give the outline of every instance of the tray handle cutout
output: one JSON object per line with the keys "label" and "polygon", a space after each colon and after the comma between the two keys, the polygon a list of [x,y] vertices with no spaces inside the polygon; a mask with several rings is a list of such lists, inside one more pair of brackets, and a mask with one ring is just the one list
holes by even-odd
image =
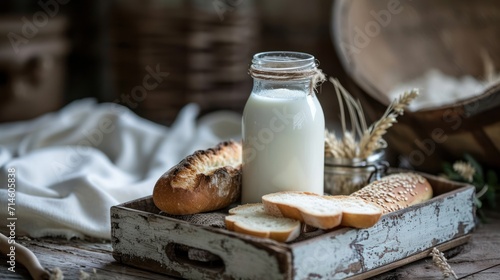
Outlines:
{"label": "tray handle cutout", "polygon": [[187,266],[199,268],[219,273],[225,271],[225,264],[221,257],[206,250],[200,249],[182,244],[173,242],[167,244],[166,248],[166,252],[167,256],[171,261],[179,263]]}

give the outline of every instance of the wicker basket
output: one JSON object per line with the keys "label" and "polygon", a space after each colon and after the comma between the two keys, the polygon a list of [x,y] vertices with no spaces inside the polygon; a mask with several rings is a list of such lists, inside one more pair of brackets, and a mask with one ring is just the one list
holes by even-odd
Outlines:
{"label": "wicker basket", "polygon": [[[251,81],[247,73],[249,60],[254,50],[257,29],[252,2],[219,1],[221,2],[188,0],[178,1],[144,0],[146,1],[113,1],[111,5],[110,30],[111,61],[117,99],[137,112],[141,116],[163,124],[171,123],[185,104],[193,102],[200,105],[202,113],[219,109],[241,110],[251,90]],[[121,95],[129,95],[129,99],[134,97],[134,88],[143,84],[143,79],[148,73],[145,67],[158,68],[160,72],[169,74],[155,87],[148,87],[145,98],[142,94],[135,94],[137,100],[122,102]]]}
{"label": "wicker basket", "polygon": [[[480,79],[484,74],[484,60],[481,54],[488,53],[496,69],[500,69],[500,5],[495,1],[484,0],[471,2],[466,0],[440,1],[423,0],[419,1],[363,0],[357,1],[337,0],[334,8],[333,33],[335,47],[347,72],[361,89],[360,97],[371,118],[379,118],[389,101],[387,94],[391,88],[420,76],[433,67],[449,75],[459,77],[465,75],[471,75]],[[479,96],[437,108],[431,108],[406,113],[386,136],[390,148],[398,153],[402,159],[417,169],[432,172],[441,170],[443,161],[451,161],[461,158],[466,151],[484,164],[500,169],[500,115],[497,111],[500,107],[500,85],[492,85]]]}

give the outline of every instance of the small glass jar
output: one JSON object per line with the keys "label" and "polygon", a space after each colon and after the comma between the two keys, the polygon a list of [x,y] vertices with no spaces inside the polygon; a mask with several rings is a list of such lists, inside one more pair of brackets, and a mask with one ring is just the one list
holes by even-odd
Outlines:
{"label": "small glass jar", "polygon": [[247,203],[261,202],[261,196],[273,192],[298,190],[323,194],[324,156],[324,135],[325,123],[322,108],[314,92],[315,80],[321,73],[317,68],[317,64],[313,56],[305,53],[293,52],[266,52],[256,54],[253,58],[250,73],[254,79],[253,89],[244,109],[242,124],[243,147],[242,202]]}
{"label": "small glass jar", "polygon": [[388,162],[384,160],[384,150],[379,150],[365,160],[357,159],[351,159],[325,158],[324,179],[325,193],[332,195],[349,195],[365,186],[372,181],[379,179],[385,174],[389,166]]}

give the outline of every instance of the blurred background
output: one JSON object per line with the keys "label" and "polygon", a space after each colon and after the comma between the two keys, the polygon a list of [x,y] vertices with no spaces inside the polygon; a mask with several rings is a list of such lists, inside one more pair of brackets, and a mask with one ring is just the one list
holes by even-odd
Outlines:
{"label": "blurred background", "polygon": [[[1,49],[0,65],[2,106],[0,118],[1,122],[28,119],[58,108],[75,99],[93,96],[101,101],[117,102],[130,108],[143,117],[165,125],[171,124],[181,107],[190,102],[199,103],[203,113],[220,109],[228,109],[241,112],[251,89],[252,81],[247,72],[253,53],[270,50],[290,50],[311,53],[319,60],[323,71],[333,76],[343,75],[333,45],[330,29],[332,1],[257,1],[235,0],[195,1],[186,0],[108,1],[47,1],[41,6],[38,1],[12,1],[1,1],[0,37]],[[326,114],[333,117],[333,110],[328,110],[334,95],[327,92],[320,92]],[[151,80],[149,89],[143,87],[143,79],[148,73],[149,68],[161,73],[158,80]],[[334,90],[325,87],[324,91]]]}
{"label": "blurred background", "polygon": [[[380,117],[388,102],[379,96],[400,83],[424,74],[430,68],[437,68],[452,76],[471,75],[479,79],[486,75],[483,70],[489,67],[491,73],[500,64],[499,39],[500,7],[497,1],[416,1],[391,1],[259,0],[119,0],[107,1],[49,0],[44,1],[6,0],[0,2],[0,123],[27,120],[59,109],[73,100],[92,97],[102,102],[114,102],[128,107],[142,117],[164,125],[170,125],[184,105],[194,102],[200,105],[202,115],[212,111],[224,109],[241,112],[251,90],[252,81],[247,72],[253,53],[278,49],[311,53],[320,61],[320,67],[327,75],[338,78],[345,87],[366,106],[365,114],[370,122]],[[423,161],[413,162],[421,170],[438,171],[442,160],[457,159],[466,151],[490,166],[500,167],[500,144],[495,139],[500,135],[498,114],[494,110],[500,102],[495,86],[485,95],[489,97],[471,112],[453,100],[440,109],[406,114],[387,136],[389,147],[395,150],[392,161],[400,166],[400,155],[410,157],[423,154]],[[338,124],[338,106],[333,86],[324,84],[318,94],[329,128]],[[432,137],[437,127],[451,139],[441,143]],[[460,128],[455,130],[453,120],[460,120]]]}

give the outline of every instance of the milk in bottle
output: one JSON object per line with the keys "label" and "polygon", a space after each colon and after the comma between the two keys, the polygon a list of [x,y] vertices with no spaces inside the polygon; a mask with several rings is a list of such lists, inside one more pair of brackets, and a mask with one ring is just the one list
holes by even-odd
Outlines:
{"label": "milk in bottle", "polygon": [[242,203],[260,202],[263,195],[274,192],[295,190],[306,191],[323,194],[324,142],[324,131],[325,127],[323,111],[313,90],[311,80],[317,73],[314,57],[308,54],[292,52],[268,52],[255,55],[250,73],[254,79],[254,87],[245,107],[243,115],[243,162]]}

